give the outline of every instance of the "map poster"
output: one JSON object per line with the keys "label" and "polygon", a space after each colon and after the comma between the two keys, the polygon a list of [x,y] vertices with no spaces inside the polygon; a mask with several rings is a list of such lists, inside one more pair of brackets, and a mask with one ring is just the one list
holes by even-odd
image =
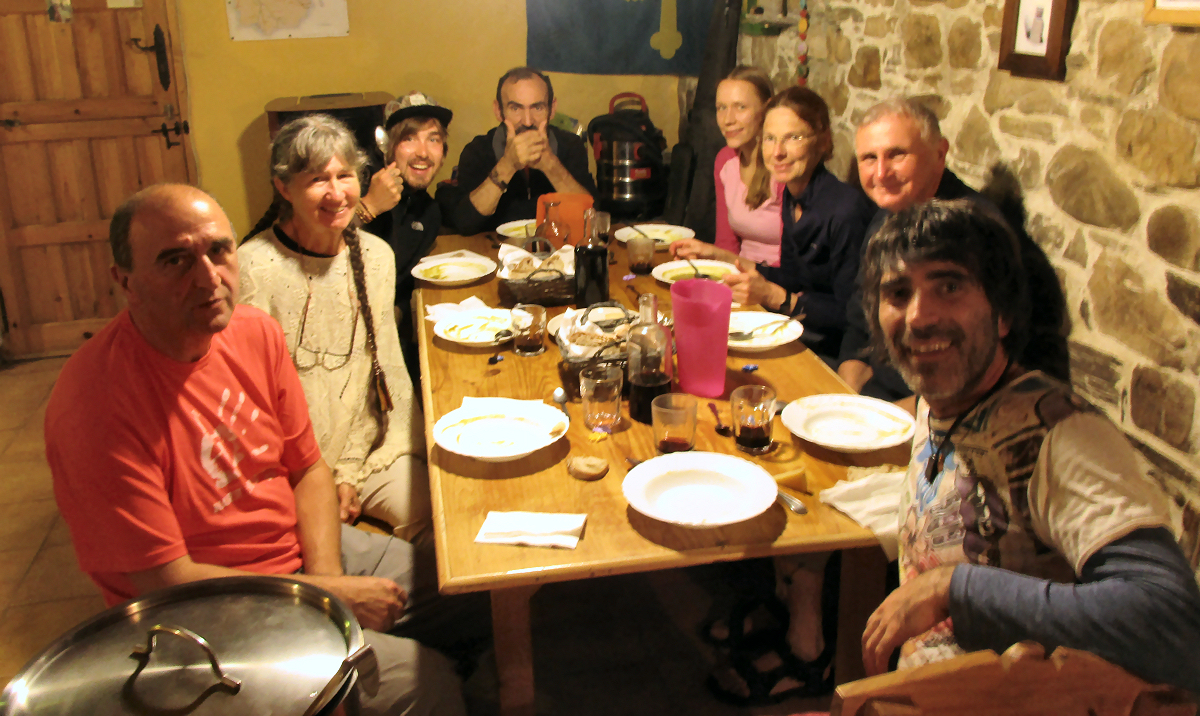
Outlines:
{"label": "map poster", "polygon": [[715,0],[526,0],[527,32],[527,63],[540,70],[603,75],[699,75]]}
{"label": "map poster", "polygon": [[348,36],[349,32],[347,0],[226,0],[228,21],[231,38],[236,41]]}

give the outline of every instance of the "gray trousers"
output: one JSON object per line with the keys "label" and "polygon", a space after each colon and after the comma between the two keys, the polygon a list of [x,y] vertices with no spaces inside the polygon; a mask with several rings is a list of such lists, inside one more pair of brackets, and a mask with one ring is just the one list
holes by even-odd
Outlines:
{"label": "gray trousers", "polygon": [[364,630],[365,641],[374,648],[379,667],[379,691],[373,697],[358,689],[362,713],[368,716],[420,716],[431,715],[466,716],[461,690],[461,684],[450,659],[429,646],[447,645],[490,632],[486,599],[474,596],[443,598],[438,595],[435,556],[432,547],[417,547],[389,536],[367,533],[343,524],[341,533],[343,569],[347,575],[384,577],[393,580],[408,593],[407,612],[390,634]]}

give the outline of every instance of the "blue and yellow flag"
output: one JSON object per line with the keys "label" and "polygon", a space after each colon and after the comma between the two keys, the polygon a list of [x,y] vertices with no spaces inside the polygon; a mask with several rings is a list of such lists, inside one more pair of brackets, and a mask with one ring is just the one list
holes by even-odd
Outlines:
{"label": "blue and yellow flag", "polygon": [[714,0],[526,0],[528,32],[527,43],[527,64],[541,70],[585,74],[680,75],[698,75],[700,71]]}

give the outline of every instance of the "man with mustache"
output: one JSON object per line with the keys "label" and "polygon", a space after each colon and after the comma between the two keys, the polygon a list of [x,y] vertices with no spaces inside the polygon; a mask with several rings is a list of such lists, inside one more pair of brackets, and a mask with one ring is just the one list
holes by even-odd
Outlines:
{"label": "man with mustache", "polygon": [[62,369],[46,410],[45,439],[58,507],[69,528],[79,563],[100,589],[109,607],[160,588],[211,578],[251,574],[285,574],[335,593],[354,611],[381,666],[379,691],[362,697],[365,714],[466,714],[456,674],[447,657],[411,639],[380,632],[392,631],[424,639],[453,638],[449,625],[465,623],[464,614],[443,615],[450,603],[439,600],[431,553],[423,555],[406,542],[341,526],[333,478],[314,437],[303,392],[280,326],[263,311],[236,303],[239,281],[235,235],[227,217],[212,197],[189,185],[154,185],[135,194],[115,211],[110,228],[114,278],[129,306],[74,354]]}
{"label": "man with mustache", "polygon": [[[891,99],[868,109],[856,132],[855,145],[858,177],[864,191],[880,209],[865,233],[868,239],[891,214],[932,199],[969,199],[990,204],[987,199],[959,179],[945,164],[950,143],[942,136],[936,114],[913,99]],[[1018,235],[1025,264],[1031,273],[1031,289],[1040,308],[1028,348],[1028,363],[1060,379],[1069,380],[1065,324],[1065,300],[1056,275],[1044,253],[1023,230],[1023,208],[1015,207],[1008,217]],[[891,401],[907,398],[912,393],[899,374],[885,363],[865,355],[869,340],[867,322],[861,311],[861,295],[856,293],[847,305],[847,326],[840,345],[838,374],[853,388],[865,395]]]}
{"label": "man with mustache", "polygon": [[395,303],[401,348],[413,383],[419,387],[419,357],[413,320],[412,297],[416,282],[410,271],[429,251],[435,241],[442,223],[441,207],[429,194],[428,189],[443,164],[448,142],[448,127],[454,114],[423,93],[414,91],[403,97],[384,123],[389,149],[386,157],[387,165],[374,175],[356,210],[365,230],[384,239],[394,251],[396,264],[396,284]]}
{"label": "man with mustache", "polygon": [[499,80],[493,110],[500,125],[486,134],[475,137],[463,150],[459,160],[457,191],[440,190],[438,199],[447,209],[448,223],[464,236],[494,229],[502,223],[536,217],[537,198],[546,193],[596,194],[595,185],[590,174],[586,146],[577,136],[549,125],[557,106],[550,78],[529,66],[508,70]]}
{"label": "man with mustache", "polygon": [[900,668],[912,667],[980,649],[1003,650],[1022,639],[1042,643],[1048,653],[1060,645],[1092,652],[1148,680],[1200,691],[1200,595],[1193,572],[1171,533],[1167,495],[1140,470],[1134,451],[1119,429],[1062,383],[1016,360],[1029,337],[1033,310],[1018,239],[997,212],[978,202],[933,200],[893,214],[869,241],[865,252],[863,278],[864,311],[869,320],[874,356],[888,359],[918,396],[917,430],[899,509],[900,585],[869,618],[862,640],[867,674],[885,672],[893,650],[900,646]]}

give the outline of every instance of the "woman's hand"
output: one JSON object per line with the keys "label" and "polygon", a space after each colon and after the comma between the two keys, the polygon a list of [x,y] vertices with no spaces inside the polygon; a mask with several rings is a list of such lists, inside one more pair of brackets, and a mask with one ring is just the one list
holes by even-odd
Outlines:
{"label": "woman's hand", "polygon": [[359,200],[372,215],[377,216],[390,210],[398,204],[401,198],[404,184],[400,169],[392,162],[372,176],[368,193]]}
{"label": "woman's hand", "polygon": [[341,521],[347,524],[352,524],[361,515],[361,505],[356,488],[350,484],[344,483],[340,483],[336,485],[339,504],[339,517]]}
{"label": "woman's hand", "polygon": [[724,276],[722,280],[733,292],[732,301],[745,305],[761,305],[772,310],[778,309],[787,296],[785,289],[767,280],[757,270],[755,264],[736,257],[733,262],[737,265],[740,273],[731,273]]}
{"label": "woman's hand", "polygon": [[718,248],[711,244],[695,239],[678,239],[668,246],[673,259],[714,259],[732,263],[736,260],[737,256],[731,252]]}

